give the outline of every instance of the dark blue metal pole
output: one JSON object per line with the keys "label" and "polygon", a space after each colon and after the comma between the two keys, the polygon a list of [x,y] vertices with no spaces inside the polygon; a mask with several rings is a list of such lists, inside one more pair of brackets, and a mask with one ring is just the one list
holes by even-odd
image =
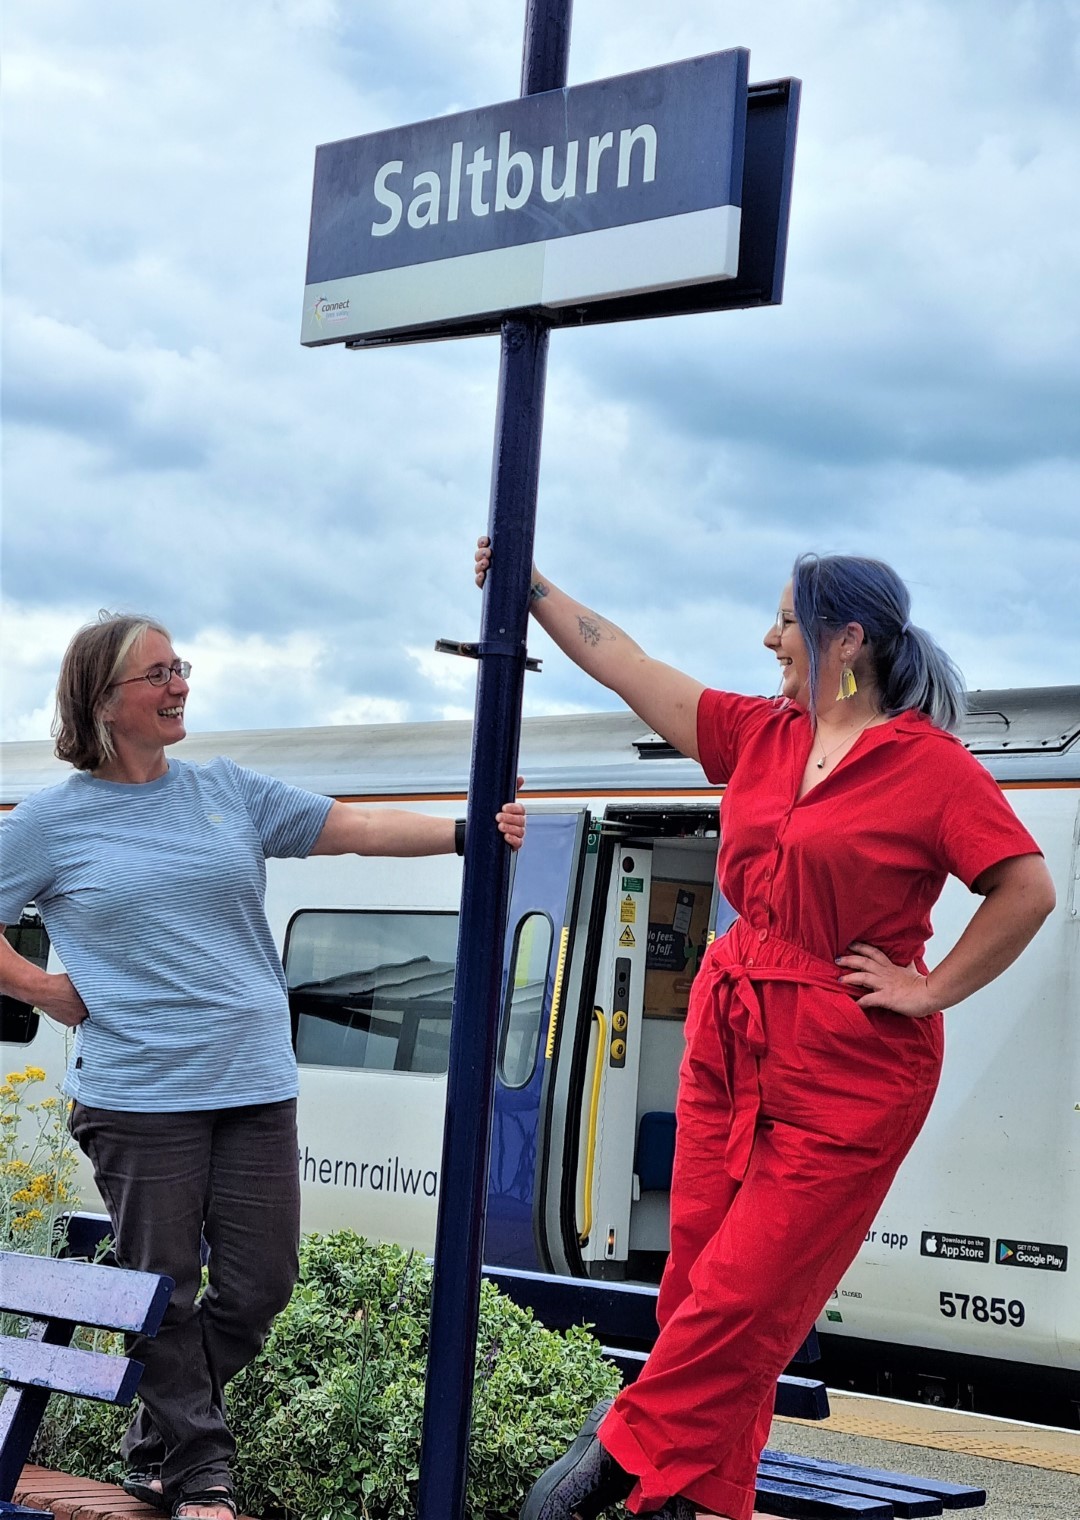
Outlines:
{"label": "dark blue metal pole", "polygon": [[[494,822],[495,812],[514,791],[518,749],[549,328],[539,315],[511,318],[502,323],[500,376],[488,530],[494,555],[483,602],[466,847],[452,1021],[417,1512],[418,1520],[460,1520],[464,1513],[490,1145],[504,933],[508,904],[510,860]],[[572,0],[527,0],[521,94],[564,87],[566,79]]]}

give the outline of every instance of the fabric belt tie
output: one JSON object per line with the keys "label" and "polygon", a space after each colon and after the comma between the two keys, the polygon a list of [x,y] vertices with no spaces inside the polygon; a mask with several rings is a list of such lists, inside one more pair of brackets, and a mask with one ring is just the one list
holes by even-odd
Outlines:
{"label": "fabric belt tie", "polygon": [[[732,1035],[732,1063],[726,1079],[732,1108],[732,1121],[724,1157],[725,1168],[733,1179],[741,1182],[748,1170],[760,1108],[758,1064],[768,1049],[761,1003],[754,983],[774,982],[811,986],[843,996],[851,995],[838,981],[837,967],[795,945],[771,936],[763,941],[739,921],[723,939],[714,941],[698,975],[706,984],[702,990],[715,1002],[722,986],[734,994],[728,1001],[726,1024]],[[752,961],[741,957],[727,960],[726,953],[734,956],[751,942],[755,953]],[[793,964],[780,964],[772,958],[780,951],[780,958]]]}

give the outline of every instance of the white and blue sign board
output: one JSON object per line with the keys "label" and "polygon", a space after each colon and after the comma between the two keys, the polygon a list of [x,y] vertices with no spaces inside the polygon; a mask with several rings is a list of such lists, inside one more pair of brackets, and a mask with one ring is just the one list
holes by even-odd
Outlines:
{"label": "white and blue sign board", "polygon": [[593,321],[604,304],[649,292],[730,281],[738,275],[747,105],[748,51],[732,50],[318,147],[301,340],[306,345],[448,336],[515,311],[588,307]]}

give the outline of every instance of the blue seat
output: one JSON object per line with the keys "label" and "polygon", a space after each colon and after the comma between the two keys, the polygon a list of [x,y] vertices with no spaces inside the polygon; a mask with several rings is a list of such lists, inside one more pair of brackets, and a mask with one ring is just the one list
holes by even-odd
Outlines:
{"label": "blue seat", "polygon": [[49,1398],[55,1392],[118,1404],[130,1404],[143,1370],[141,1362],[71,1345],[77,1326],[154,1336],[159,1326],[174,1285],[171,1277],[80,1262],[0,1252],[0,1311],[26,1322],[25,1335],[0,1335],[0,1385],[8,1385],[0,1402],[0,1520],[51,1520],[50,1514],[17,1506],[11,1501]]}
{"label": "blue seat", "polygon": [[642,1191],[670,1191],[675,1147],[676,1121],[674,1112],[652,1111],[643,1113],[639,1122],[634,1167]]}

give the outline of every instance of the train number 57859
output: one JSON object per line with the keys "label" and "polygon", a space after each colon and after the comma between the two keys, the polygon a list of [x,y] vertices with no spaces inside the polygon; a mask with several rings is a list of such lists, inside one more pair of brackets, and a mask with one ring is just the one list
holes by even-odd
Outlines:
{"label": "train number 57859", "polygon": [[941,1291],[939,1295],[939,1305],[941,1314],[948,1318],[970,1319],[981,1324],[990,1323],[1000,1326],[1011,1325],[1019,1328],[1025,1322],[1025,1306],[1018,1300],[1007,1301],[999,1297],[988,1299],[979,1295],[972,1296],[964,1293]]}

